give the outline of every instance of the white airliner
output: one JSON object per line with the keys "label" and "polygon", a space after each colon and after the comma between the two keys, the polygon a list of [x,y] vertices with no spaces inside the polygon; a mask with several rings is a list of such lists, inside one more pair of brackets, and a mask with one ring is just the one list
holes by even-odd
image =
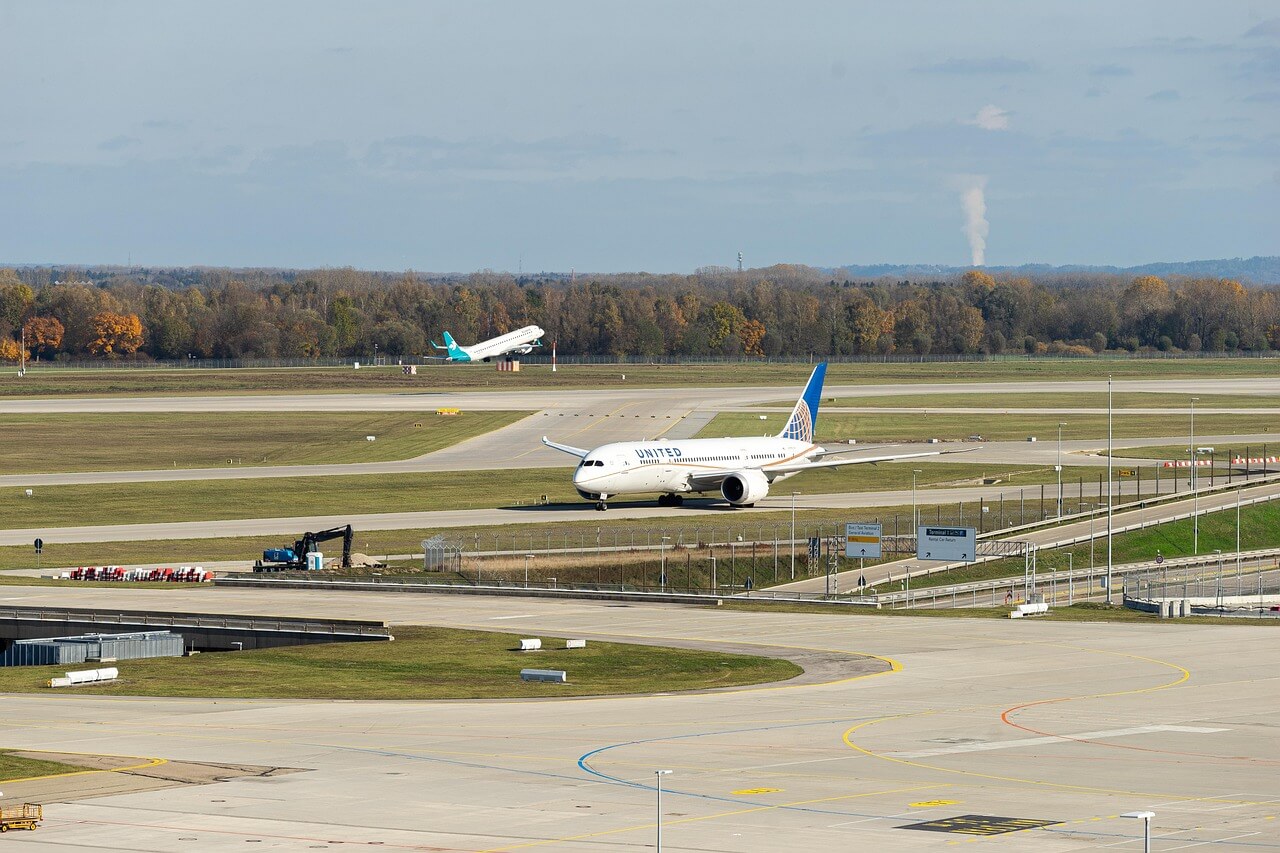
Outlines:
{"label": "white airliner", "polygon": [[954,451],[934,451],[827,460],[823,457],[854,451],[850,450],[829,451],[813,443],[815,425],[827,364],[818,363],[786,424],[778,436],[617,442],[588,450],[552,442],[544,436],[543,444],[582,459],[573,476],[574,487],[583,498],[596,501],[597,510],[607,510],[607,499],[614,496],[658,492],[660,506],[679,506],[683,501],[683,494],[717,492],[734,507],[749,507],[767,496],[771,484],[805,470],[937,455]]}
{"label": "white airliner", "polygon": [[493,358],[511,354],[528,354],[536,347],[542,346],[541,339],[546,332],[536,325],[531,325],[470,346],[463,347],[457,344],[448,331],[443,332],[445,345],[441,346],[432,342],[433,348],[449,352],[445,360],[457,362],[488,361]]}

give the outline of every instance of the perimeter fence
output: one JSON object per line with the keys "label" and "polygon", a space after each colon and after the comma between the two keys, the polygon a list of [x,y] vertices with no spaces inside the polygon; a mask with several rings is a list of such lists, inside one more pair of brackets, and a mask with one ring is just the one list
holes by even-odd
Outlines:
{"label": "perimeter fence", "polygon": [[1160,567],[1128,574],[1124,580],[1124,598],[1157,607],[1162,600],[1187,600],[1199,612],[1209,611],[1221,613],[1258,612],[1269,613],[1272,606],[1280,606],[1280,557],[1235,560],[1235,554],[1222,554],[1216,562],[1195,566]]}
{"label": "perimeter fence", "polygon": [[[1156,352],[1112,353],[1088,355],[964,354],[904,354],[838,355],[815,353],[755,357],[731,356],[558,355],[554,361],[560,365],[650,365],[657,366],[735,364],[813,364],[821,360],[833,364],[935,364],[1087,361],[1128,361],[1280,358],[1280,352],[1227,352],[1173,353]],[[28,369],[158,369],[295,368],[351,368],[358,363],[361,367],[413,365],[423,367],[440,366],[445,362],[422,355],[397,355],[380,352],[354,356],[303,358],[201,358],[167,359],[127,358],[111,360],[78,359],[29,361]],[[550,365],[554,359],[548,352],[520,356],[518,360],[527,365]]]}

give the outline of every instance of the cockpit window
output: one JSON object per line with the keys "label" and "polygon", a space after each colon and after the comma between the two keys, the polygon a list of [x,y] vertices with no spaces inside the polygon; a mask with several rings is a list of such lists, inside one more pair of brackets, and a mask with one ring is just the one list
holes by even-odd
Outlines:
{"label": "cockpit window", "polygon": [[580,467],[591,467],[596,466],[603,467],[604,465],[603,460],[583,460]]}

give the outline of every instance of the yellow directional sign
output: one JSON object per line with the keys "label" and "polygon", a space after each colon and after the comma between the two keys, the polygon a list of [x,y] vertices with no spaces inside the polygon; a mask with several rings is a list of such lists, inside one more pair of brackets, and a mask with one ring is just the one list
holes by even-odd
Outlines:
{"label": "yellow directional sign", "polygon": [[1119,469],[1118,474],[1123,477],[1134,476],[1137,474],[1136,469]]}

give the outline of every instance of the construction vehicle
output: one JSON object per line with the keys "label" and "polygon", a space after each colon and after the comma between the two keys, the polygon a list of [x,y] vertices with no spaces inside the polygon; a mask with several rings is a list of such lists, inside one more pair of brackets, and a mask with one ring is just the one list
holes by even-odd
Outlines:
{"label": "construction vehicle", "polygon": [[37,804],[24,804],[13,806],[0,806],[0,832],[6,832],[12,829],[22,829],[35,830],[42,819],[42,806]]}
{"label": "construction vehicle", "polygon": [[319,543],[341,537],[343,541],[342,568],[350,568],[353,536],[353,531],[351,525],[315,532],[307,532],[290,547],[264,550],[261,560],[255,561],[253,572],[305,571],[309,568],[306,555],[319,551]]}

